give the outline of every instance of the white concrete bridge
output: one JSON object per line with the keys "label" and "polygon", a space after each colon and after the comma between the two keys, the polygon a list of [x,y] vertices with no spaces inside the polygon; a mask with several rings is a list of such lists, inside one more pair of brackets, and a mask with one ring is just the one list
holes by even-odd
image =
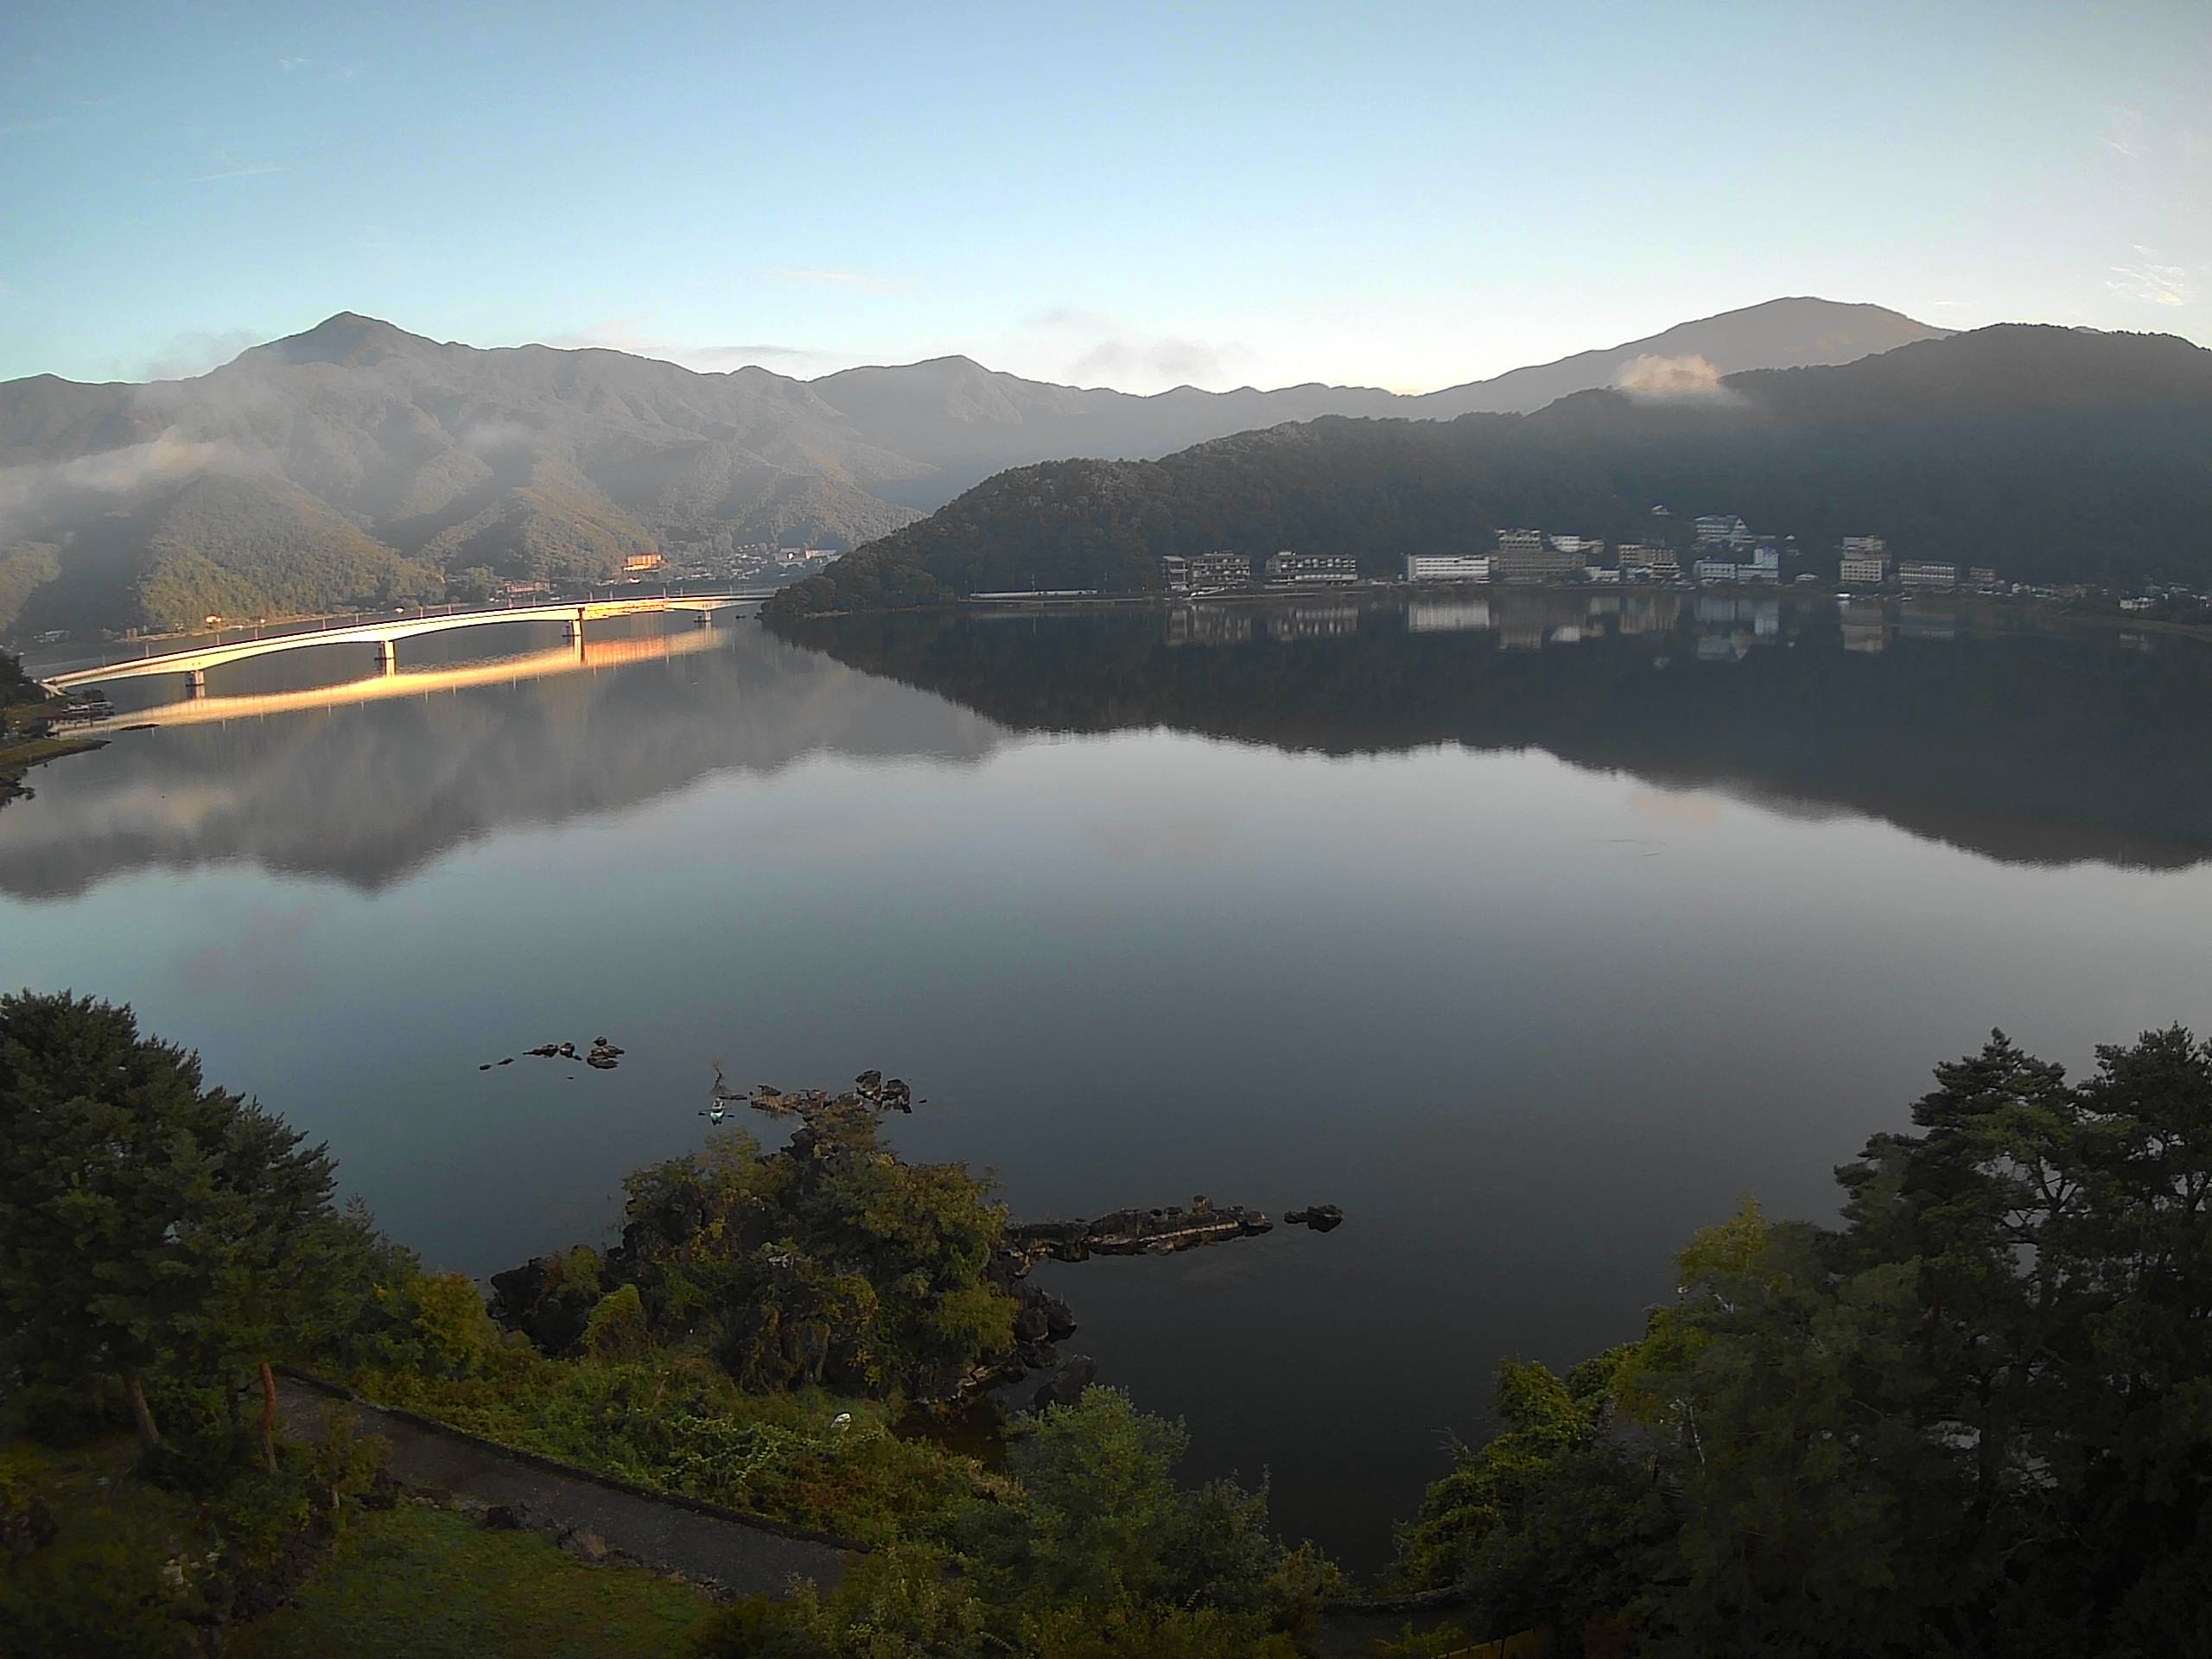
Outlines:
{"label": "white concrete bridge", "polygon": [[183,675],[191,696],[205,694],[207,671],[227,664],[283,652],[351,645],[369,646],[383,674],[397,673],[397,649],[400,640],[432,633],[512,622],[559,622],[569,642],[580,643],[588,621],[632,615],[681,612],[695,614],[701,626],[711,626],[715,612],[761,597],[756,594],[720,593],[600,600],[441,613],[425,612],[231,641],[70,671],[43,679],[41,683],[54,693],[161,675]]}

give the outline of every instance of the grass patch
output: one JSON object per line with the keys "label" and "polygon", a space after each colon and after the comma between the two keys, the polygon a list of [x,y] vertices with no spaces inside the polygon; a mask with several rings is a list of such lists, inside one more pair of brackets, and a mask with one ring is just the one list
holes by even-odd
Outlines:
{"label": "grass patch", "polygon": [[232,1659],[600,1659],[611,1654],[645,1659],[685,1654],[715,1616],[715,1605],[702,1592],[639,1567],[579,1562],[537,1534],[490,1530],[457,1515],[410,1503],[356,1517],[292,1605],[236,1632],[226,1650]]}
{"label": "grass patch", "polygon": [[[944,1535],[961,1501],[988,1478],[975,1462],[928,1441],[901,1440],[889,1427],[896,1402],[861,1401],[817,1391],[747,1394],[705,1356],[665,1348],[632,1361],[552,1360],[511,1345],[483,1357],[484,1373],[461,1380],[435,1380],[414,1372],[359,1373],[351,1379],[365,1395],[381,1404],[402,1405],[487,1439],[638,1483],[872,1544]],[[842,1431],[830,1427],[841,1411],[851,1420]]]}

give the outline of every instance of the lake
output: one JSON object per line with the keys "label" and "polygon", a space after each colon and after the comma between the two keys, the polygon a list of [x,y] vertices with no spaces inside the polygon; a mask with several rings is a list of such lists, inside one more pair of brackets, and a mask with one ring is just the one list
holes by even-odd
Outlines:
{"label": "lake", "polygon": [[[612,1230],[622,1172],[696,1145],[715,1059],[736,1084],[833,1085],[870,1066],[904,1075],[931,1103],[892,1127],[903,1151],[990,1166],[1020,1216],[1186,1201],[1343,1205],[1347,1222],[1188,1254],[1040,1269],[1073,1304],[1102,1377],[1192,1427],[1191,1474],[1268,1474],[1279,1525],[1372,1567],[1458,1436],[1480,1437],[1501,1357],[1567,1363],[1637,1333],[1690,1234],[1751,1194],[1776,1215],[1831,1215],[1831,1167],[1905,1116],[1934,1063],[1978,1047],[1993,1027],[2078,1071],[2099,1044],[2176,1020],[2211,1027],[2212,650],[2182,639],[2035,626],[1998,607],[1664,594],[1506,593],[1126,612],[839,619],[779,639],[750,620],[702,632],[620,622],[576,652],[528,626],[410,643],[406,674],[348,690],[312,652],[217,671],[206,706],[31,775],[37,797],[0,810],[0,982],[114,997],[334,1150],[346,1185],[433,1263],[484,1274]],[[480,1071],[537,1043],[605,1035],[629,1051],[616,1071],[530,1058]]]}

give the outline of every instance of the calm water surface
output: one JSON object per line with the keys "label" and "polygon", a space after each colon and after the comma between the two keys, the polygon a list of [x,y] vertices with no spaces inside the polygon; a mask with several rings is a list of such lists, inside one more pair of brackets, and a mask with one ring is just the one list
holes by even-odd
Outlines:
{"label": "calm water surface", "polygon": [[[1334,1201],[1351,1219],[1325,1238],[1294,1229],[1216,1251],[1051,1269],[1106,1378],[1192,1427],[1192,1473],[1270,1474],[1278,1522],[1371,1566],[1459,1433],[1478,1437],[1500,1357],[1567,1363],[1637,1332],[1687,1236],[1752,1193],[1777,1214],[1828,1215],[1831,1166],[1904,1118],[1931,1063],[1976,1046],[1993,1026],[2077,1068],[2096,1044],[2177,1019],[2210,1027],[2212,652],[2185,640],[1999,632],[1976,613],[1730,600],[1510,594],[1366,609],[1338,602],[1108,617],[851,620],[781,641],[749,621],[702,637],[631,624],[566,660],[550,632],[425,640],[399,686],[319,691],[313,654],[222,671],[200,721],[142,731],[35,775],[38,798],[0,811],[0,981],[117,997],[334,1148],[348,1186],[434,1262],[484,1273],[608,1230],[622,1171],[696,1144],[710,1063],[787,1089],[893,1070],[934,1103],[893,1132],[908,1153],[990,1166],[1017,1213],[1078,1213],[1205,1194],[1270,1209]],[[538,1042],[603,1034],[630,1051],[613,1073],[533,1060],[477,1071]]]}

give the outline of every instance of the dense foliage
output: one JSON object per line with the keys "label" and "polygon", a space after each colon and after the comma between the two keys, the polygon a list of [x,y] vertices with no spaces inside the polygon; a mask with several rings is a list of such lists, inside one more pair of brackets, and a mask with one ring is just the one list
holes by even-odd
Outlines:
{"label": "dense foliage", "polygon": [[1324,419],[1220,439],[1152,462],[1056,461],[990,479],[925,521],[867,547],[771,601],[778,615],[939,602],[979,590],[1159,588],[1161,557],[1228,548],[1256,557],[1282,548],[1354,556],[1367,575],[1395,576],[1408,552],[1488,551],[1497,529],[1529,525],[1621,541],[1668,537],[1649,509],[1665,503],[1678,541],[1695,513],[1729,512],[1828,557],[1844,535],[1882,534],[1897,556],[1993,565],[2013,581],[2212,580],[2212,477],[2202,460],[2212,441],[2212,353],[2171,337],[2087,334],[2054,327],[2005,327],[1913,345],[1845,365],[1731,376],[1724,398],[1640,402],[1613,392],[1582,392],[1529,416],[1470,415],[1449,423]]}
{"label": "dense foliage", "polygon": [[[193,1056],[140,1034],[130,1011],[73,996],[0,1001],[0,1362],[6,1431],[66,1440],[132,1407],[156,1484],[86,1472],[21,1440],[0,1442],[0,1649],[143,1655],[209,1652],[281,1602],[375,1483],[376,1452],[344,1425],[312,1446],[276,1446],[240,1416],[262,1357],[288,1351],[461,1427],[664,1488],[836,1529],[877,1545],[836,1590],[676,1618],[697,1659],[980,1659],[986,1655],[1279,1659],[1306,1651],[1338,1575],[1309,1549],[1286,1551],[1268,1533],[1264,1491],[1174,1481],[1184,1435],[1105,1388],[1008,1431],[998,1467],[888,1429],[896,1406],[819,1389],[830,1377],[890,1395],[1001,1339],[987,1265],[1000,1222],[981,1185],[953,1167],[906,1166],[881,1145],[865,1097],[810,1096],[783,1153],[736,1135],[632,1177],[624,1246],[535,1264],[536,1317],[576,1316],[562,1357],[499,1328],[467,1280],[432,1274],[329,1203],[330,1161],[253,1103],[203,1084]],[[1554,1649],[1650,1655],[2155,1659],[2212,1648],[2212,1044],[2176,1027],[2113,1048],[2076,1084],[1996,1033],[1980,1053],[1940,1067],[1907,1132],[1878,1135],[1842,1170],[1839,1225],[1770,1222],[1751,1203],[1684,1251],[1677,1294],[1636,1340],[1559,1376],[1533,1363],[1501,1368],[1496,1438],[1461,1452],[1399,1539],[1402,1586],[1456,1592],[1469,1630],[1549,1632]]]}
{"label": "dense foliage", "polygon": [[1003,1235],[1004,1212],[963,1166],[907,1164],[881,1145],[876,1108],[856,1093],[811,1100],[787,1147],[766,1155],[753,1135],[734,1127],[714,1132],[703,1151],[631,1174],[622,1244],[601,1258],[585,1249],[497,1279],[502,1314],[554,1351],[575,1351],[606,1339],[598,1326],[617,1315],[638,1341],[698,1344],[741,1385],[756,1392],[809,1384],[875,1397],[903,1390],[943,1398],[976,1361],[1009,1348],[1016,1304],[993,1259]]}
{"label": "dense foliage", "polygon": [[1070,1655],[1291,1655],[1335,1576],[1311,1551],[1284,1552],[1268,1533],[1264,1497],[1220,1481],[1188,1491],[1173,1479],[1184,1434],[1103,1389],[1014,1433],[1001,1469],[887,1427],[896,1404],[832,1395],[810,1385],[821,1370],[883,1392],[1004,1344],[1012,1300],[981,1273],[1002,1225],[982,1185],[955,1166],[907,1166],[881,1146],[864,1097],[806,1095],[790,1148],[768,1156],[741,1135],[631,1178],[632,1218],[621,1251],[573,1250],[539,1281],[581,1294],[582,1326],[569,1357],[554,1359],[494,1323],[474,1285],[433,1274],[329,1204],[330,1161],[254,1103],[202,1085],[194,1057],[140,1034],[129,1010],[79,998],[23,995],[0,1002],[0,1100],[11,1154],[0,1192],[0,1373],[9,1380],[2,1430],[62,1440],[97,1432],[126,1396],[149,1444],[139,1478],[73,1482],[26,1442],[0,1442],[0,1649],[143,1656],[213,1652],[284,1599],[375,1478],[374,1450],[343,1426],[311,1446],[276,1446],[240,1421],[259,1355],[289,1353],[462,1428],[660,1488],[823,1528],[880,1547],[836,1593],[741,1607],[709,1624],[702,1653]]}
{"label": "dense foliage", "polygon": [[1638,1652],[1667,1655],[2182,1655],[2212,1645],[2212,1047],[2175,1028],[2101,1051],[2096,1072],[2075,1085],[1998,1034],[1980,1054],[1943,1067],[1912,1113],[1919,1134],[1878,1135],[1839,1175],[1847,1199],[1840,1229],[1768,1223],[1754,1207],[1700,1236],[1681,1259],[1681,1292],[1638,1342],[1560,1382],[1530,1368],[1508,1368],[1499,1402],[1510,1429],[1436,1485],[1403,1541],[1402,1570],[1414,1583],[1463,1583],[1479,1623],[1499,1628],[1626,1620]]}
{"label": "dense foliage", "polygon": [[1012,1437],[1006,1487],[963,1508],[950,1547],[903,1545],[861,1564],[835,1595],[804,1594],[787,1607],[747,1603],[734,1610],[706,1650],[709,1659],[976,1659],[1001,1654],[1076,1659],[1143,1653],[1154,1659],[1224,1659],[1296,1655],[1338,1578],[1310,1549],[1285,1552],[1268,1535],[1264,1497],[1219,1481],[1192,1491],[1176,1487],[1172,1472],[1185,1440],[1179,1427],[1142,1414],[1115,1389],[1091,1388],[1076,1407],[1052,1410]]}
{"label": "dense foliage", "polygon": [[[182,1395],[202,1393],[220,1402],[219,1422],[237,1429],[238,1387],[276,1357],[346,1325],[366,1243],[362,1229],[332,1209],[334,1168],[327,1154],[249,1100],[202,1085],[196,1056],[139,1035],[130,1010],[66,995],[0,998],[0,1128],[10,1152],[0,1177],[0,1365],[24,1390],[65,1404],[105,1377],[121,1384],[149,1446],[164,1444],[146,1382],[152,1376]],[[262,1428],[264,1460],[275,1464],[266,1419]]]}

